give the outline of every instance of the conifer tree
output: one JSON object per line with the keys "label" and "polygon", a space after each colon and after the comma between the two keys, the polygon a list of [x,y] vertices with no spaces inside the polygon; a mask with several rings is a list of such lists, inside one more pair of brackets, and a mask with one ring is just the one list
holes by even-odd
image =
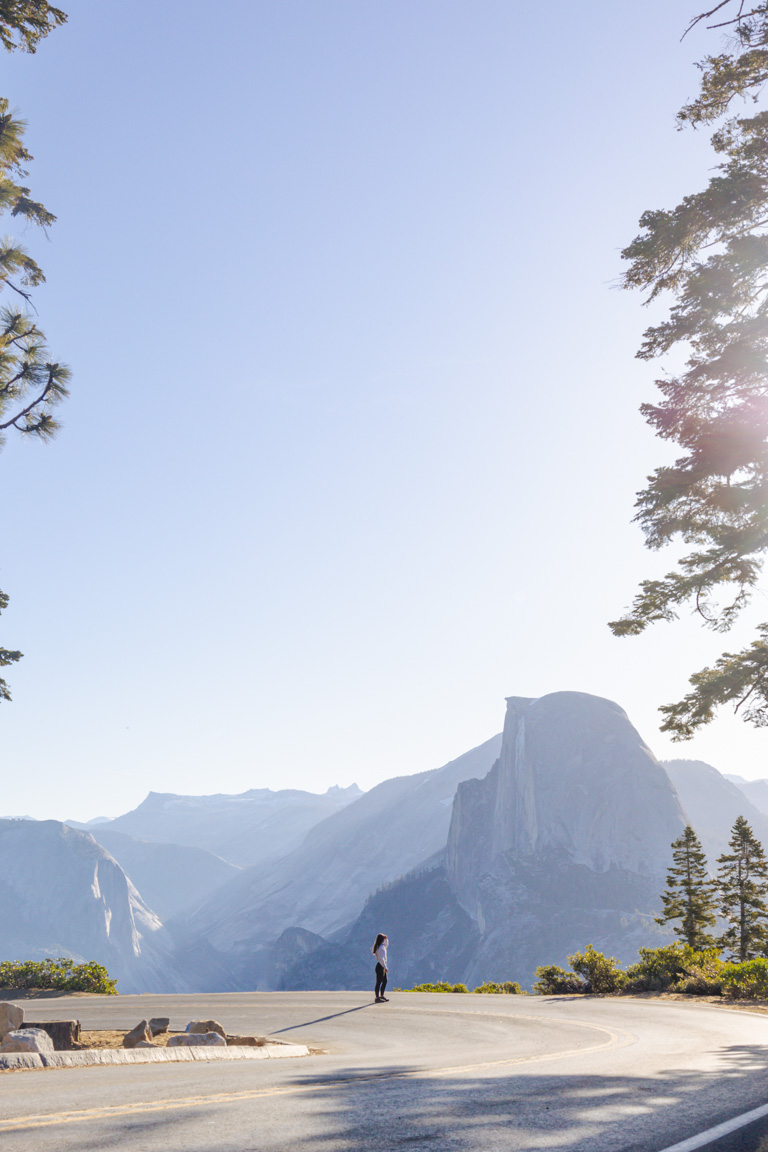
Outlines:
{"label": "conifer tree", "polygon": [[44,0],[0,0],[0,42],[9,52],[19,48],[29,53],[34,53],[39,42],[54,28],[66,22],[67,16],[63,11]]}
{"label": "conifer tree", "polygon": [[[719,161],[705,187],[684,197],[675,209],[646,211],[640,219],[641,232],[622,254],[628,263],[622,286],[646,292],[646,302],[665,297],[671,300],[668,316],[646,331],[637,357],[646,360],[672,355],[673,363],[656,382],[661,398],[640,410],[660,438],[680,447],[681,456],[651,473],[646,488],[638,494],[636,517],[652,550],[677,541],[687,548],[665,577],[644,581],[628,613],[610,625],[615,635],[636,635],[655,622],[673,620],[685,605],[699,614],[706,628],[726,632],[748,602],[761,573],[768,542],[768,134],[768,3],[721,0],[691,22],[726,31],[725,51],[702,60],[699,96],[678,113],[679,126],[716,127],[711,142]],[[768,726],[768,622],[758,625],[756,638],[740,651],[723,653],[714,663],[689,677],[692,690],[679,702],[662,707],[662,729],[683,740],[712,719],[719,705],[729,703],[755,726]]]}
{"label": "conifer tree", "polygon": [[716,886],[707,873],[707,861],[700,842],[692,827],[688,824],[679,838],[672,843],[673,862],[668,871],[666,883],[666,892],[662,894],[663,912],[655,921],[659,924],[677,920],[681,922],[672,930],[692,948],[698,951],[715,946],[715,940],[704,931],[716,923],[715,902]]}
{"label": "conifer tree", "polygon": [[739,815],[734,824],[729,844],[732,851],[719,856],[717,883],[720,891],[721,911],[729,925],[718,942],[723,949],[729,950],[733,959],[742,962],[764,953],[768,945],[768,863],[763,849],[746,820]]}
{"label": "conifer tree", "polygon": [[[58,426],[53,409],[68,394],[67,385],[70,374],[66,366],[50,360],[43,333],[28,312],[32,289],[45,280],[42,269],[18,241],[7,238],[0,241],[0,289],[8,287],[21,302],[21,306],[0,308],[0,449],[6,432],[13,430],[23,435],[46,439],[54,435]],[[46,229],[56,218],[40,203],[30,198],[30,189],[23,182],[27,174],[26,164],[33,159],[23,142],[26,123],[11,112],[8,100],[0,97],[0,212]],[[66,22],[67,14],[44,0],[0,0],[0,43],[9,52],[18,48],[34,54],[38,44],[53,28]],[[0,648],[0,669],[22,658],[20,651]],[[8,683],[0,677],[0,700],[11,700]],[[8,596],[0,590],[0,612],[7,606]]]}

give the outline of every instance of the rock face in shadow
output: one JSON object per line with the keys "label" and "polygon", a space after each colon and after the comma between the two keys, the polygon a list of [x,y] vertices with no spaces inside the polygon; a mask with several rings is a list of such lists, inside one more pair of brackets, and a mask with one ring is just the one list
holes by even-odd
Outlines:
{"label": "rock face in shadow", "polygon": [[537,964],[564,962],[565,955],[589,942],[622,958],[631,958],[639,944],[653,945],[661,935],[652,923],[671,853],[670,845],[685,825],[684,813],[669,778],[617,704],[588,694],[563,692],[532,700],[516,697],[509,699],[500,758],[484,779],[464,782],[457,791],[446,851],[446,873],[451,889],[483,937],[467,970],[469,980],[511,978],[529,982]]}
{"label": "rock face in shadow", "polygon": [[269,951],[270,970],[265,973],[271,986],[279,990],[340,989],[373,990],[375,962],[371,949],[381,925],[386,925],[392,940],[396,941],[395,960],[390,983],[401,987],[442,979],[460,983],[478,945],[480,936],[476,925],[461,907],[451,891],[442,866],[412,874],[383,888],[368,899],[360,915],[349,928],[330,941],[298,928],[287,929]]}
{"label": "rock face in shadow", "polygon": [[172,964],[172,942],[157,916],[146,905],[117,862],[91,836],[55,821],[0,820],[0,922],[2,926],[2,958],[8,960],[35,960],[66,955],[81,962],[94,960],[106,966],[111,976],[118,979],[120,992],[139,992],[162,989],[172,991],[182,987]]}

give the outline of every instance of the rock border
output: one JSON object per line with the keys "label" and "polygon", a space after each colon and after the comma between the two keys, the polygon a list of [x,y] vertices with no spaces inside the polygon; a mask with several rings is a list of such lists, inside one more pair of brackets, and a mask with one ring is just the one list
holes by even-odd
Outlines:
{"label": "rock border", "polygon": [[0,1053],[0,1072],[14,1070],[119,1065],[177,1062],[280,1059],[310,1056],[309,1047],[302,1045],[282,1042],[258,1047],[245,1046],[211,1047],[193,1046],[189,1047],[128,1049],[94,1049],[46,1054],[28,1053]]}

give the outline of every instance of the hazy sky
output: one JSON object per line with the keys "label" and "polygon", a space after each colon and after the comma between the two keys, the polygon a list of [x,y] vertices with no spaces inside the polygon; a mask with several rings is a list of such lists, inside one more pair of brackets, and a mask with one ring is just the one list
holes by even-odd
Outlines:
{"label": "hazy sky", "polygon": [[654,0],[644,6],[556,1],[543,8],[509,0],[232,0],[224,6],[198,0],[62,0],[71,20],[30,56],[3,57],[3,92],[29,121],[32,193],[60,217],[47,241],[32,229],[25,238],[49,276],[35,300],[55,354],[75,372],[62,433],[51,446],[11,443],[0,458],[5,493],[0,585],[11,597],[0,640],[26,654],[10,675],[15,701],[0,706],[4,759],[3,812],[83,819],[133,808],[149,790],[193,793],[293,786],[316,790],[436,767],[501,729],[505,697],[577,689],[617,699],[657,754],[698,757],[747,776],[767,775],[766,736],[726,717],[686,746],[660,738],[656,707],[683,694],[689,673],[717,656],[724,642],[688,621],[617,641],[605,625],[632,599],[637,581],[669,562],[646,552],[631,518],[634,492],[665,454],[636,411],[659,369],[633,359],[649,312],[614,286],[640,213],[698,189],[714,161],[705,134],[677,133],[673,113],[697,88],[693,61],[717,46],[707,33],[679,40],[695,4]]}

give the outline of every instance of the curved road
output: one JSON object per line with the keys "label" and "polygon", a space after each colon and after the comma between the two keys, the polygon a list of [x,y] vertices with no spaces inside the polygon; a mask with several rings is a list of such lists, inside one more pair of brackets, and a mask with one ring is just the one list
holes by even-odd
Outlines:
{"label": "curved road", "polygon": [[[28,1019],[80,1018],[84,1028],[133,1026],[142,1016],[171,1015],[171,1028],[183,1028],[190,1019],[215,1017],[232,1033],[268,1034],[305,1043],[324,1053],[297,1060],[68,1069],[0,1074],[0,1146],[4,1152],[95,1152],[108,1147],[119,1152],[383,1152],[394,1148],[513,1152],[546,1149],[586,1152],[659,1152],[768,1101],[768,1016],[686,1002],[650,1000],[393,993],[389,1004],[377,1005],[363,992],[299,992],[172,996],[79,997],[25,1002]],[[768,1148],[758,1125],[716,1145],[717,1150]]]}

